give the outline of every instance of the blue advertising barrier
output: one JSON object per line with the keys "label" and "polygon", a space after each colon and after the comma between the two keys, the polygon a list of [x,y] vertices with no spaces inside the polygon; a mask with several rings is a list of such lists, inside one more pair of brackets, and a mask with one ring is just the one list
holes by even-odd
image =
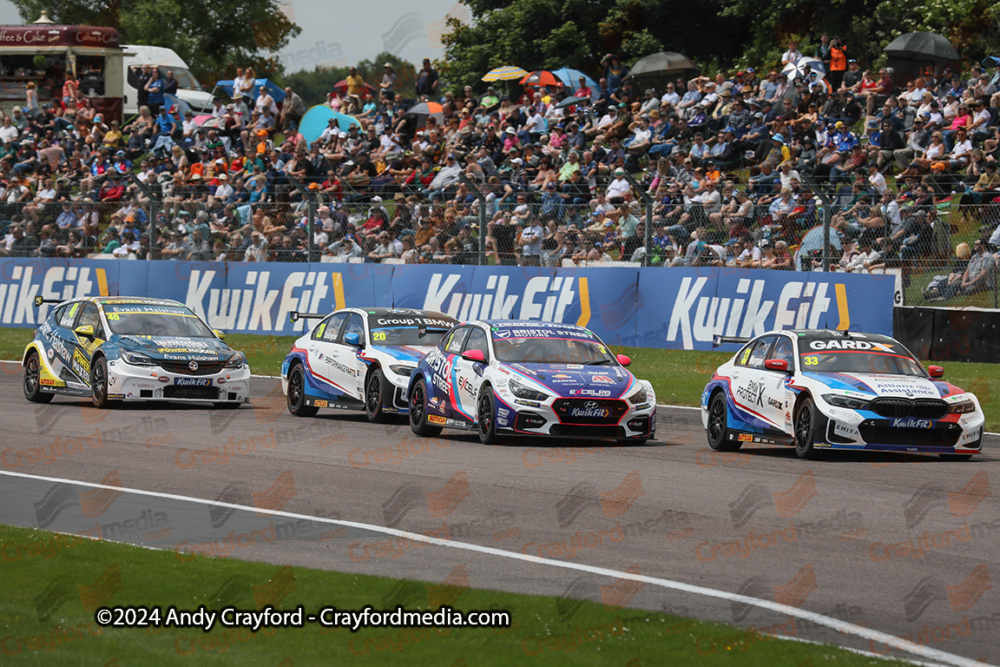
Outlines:
{"label": "blue advertising barrier", "polygon": [[429,265],[238,263],[37,259],[0,259],[0,327],[31,327],[45,319],[49,305],[34,309],[34,296],[61,299],[109,294],[170,298],[184,303],[218,329],[239,333],[289,335],[304,332],[305,322],[289,322],[289,311],[329,312],[341,307],[392,306],[438,310],[462,319],[525,319],[575,323],[589,327],[610,344],[673,349],[710,350],[714,334],[752,336],[774,328],[832,328],[892,335],[894,277],[832,273],[703,268],[556,268]]}

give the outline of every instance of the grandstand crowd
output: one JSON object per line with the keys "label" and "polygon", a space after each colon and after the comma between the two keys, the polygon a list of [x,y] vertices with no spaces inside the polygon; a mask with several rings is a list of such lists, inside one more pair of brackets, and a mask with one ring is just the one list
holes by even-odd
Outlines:
{"label": "grandstand crowd", "polygon": [[[821,249],[803,238],[822,222],[821,198],[832,200],[835,251],[830,270],[864,272],[901,266],[904,283],[921,260],[952,266],[926,295],[937,299],[994,288],[1000,256],[1000,174],[1000,59],[963,72],[929,71],[897,88],[891,70],[864,70],[835,40],[824,39],[816,55],[829,61],[831,44],[845,64],[821,78],[807,66],[785,75],[781,69],[803,57],[791,43],[779,67],[673,80],[660,89],[636,89],[618,58],[607,56],[597,90],[550,87],[488,86],[484,92],[445,90],[430,61],[424,61],[413,90],[396,90],[396,76],[388,63],[381,81],[364,81],[355,69],[326,99],[333,110],[358,119],[345,130],[335,118],[311,145],[296,133],[306,107],[291,88],[280,106],[264,86],[254,95],[254,71],[238,71],[231,97],[216,98],[208,124],[164,102],[170,76],[146,70],[140,114],[120,125],[96,114],[78,88],[64,86],[55,103],[15,108],[0,125],[0,257],[84,257],[99,254],[125,258],[251,261],[307,261],[307,201],[316,202],[313,245],[319,255],[333,261],[420,263],[477,263],[482,233],[488,263],[535,266],[583,265],[598,262],[643,262],[655,266],[724,266],[819,270]],[[951,247],[955,211],[979,227],[975,242]],[[439,102],[441,108],[409,113],[420,102]]]}

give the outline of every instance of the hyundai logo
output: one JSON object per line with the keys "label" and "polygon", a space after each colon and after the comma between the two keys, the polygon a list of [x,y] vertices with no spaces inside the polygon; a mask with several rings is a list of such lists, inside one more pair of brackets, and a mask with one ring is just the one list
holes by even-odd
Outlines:
{"label": "hyundai logo", "polygon": [[195,361],[191,361],[188,365],[190,370],[193,371],[197,371],[199,367],[198,363]]}
{"label": "hyundai logo", "polygon": [[586,401],[583,406],[587,409],[596,409],[600,407],[599,403],[596,401]]}

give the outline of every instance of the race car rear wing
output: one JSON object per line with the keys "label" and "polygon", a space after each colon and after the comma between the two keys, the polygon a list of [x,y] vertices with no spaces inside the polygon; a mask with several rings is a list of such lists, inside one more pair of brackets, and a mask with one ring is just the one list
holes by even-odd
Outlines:
{"label": "race car rear wing", "polygon": [[325,317],[330,313],[310,313],[295,311],[290,311],[289,316],[290,322],[294,323],[300,319],[320,319]]}
{"label": "race car rear wing", "polygon": [[45,298],[40,295],[34,297],[34,305],[36,308],[46,303],[61,303],[65,300],[61,299],[53,299]]}
{"label": "race car rear wing", "polygon": [[751,337],[745,337],[727,336],[715,335],[713,338],[713,347],[717,347],[720,345],[729,343],[744,344],[750,341]]}

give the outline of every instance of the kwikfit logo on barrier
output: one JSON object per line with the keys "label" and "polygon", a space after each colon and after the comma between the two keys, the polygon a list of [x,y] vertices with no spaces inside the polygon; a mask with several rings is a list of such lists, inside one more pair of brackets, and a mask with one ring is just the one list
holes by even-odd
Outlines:
{"label": "kwikfit logo on barrier", "polygon": [[486,289],[482,294],[456,289],[463,276],[459,273],[434,273],[431,278],[422,309],[443,312],[462,321],[481,319],[500,319],[541,320],[549,322],[562,322],[567,308],[574,302],[575,294],[573,277],[536,276],[527,280],[521,293],[508,293],[509,276],[492,275],[487,278]]}
{"label": "kwikfit logo on barrier", "polygon": [[679,334],[684,349],[694,349],[694,342],[710,342],[715,335],[751,337],[760,335],[773,328],[818,328],[824,316],[830,308],[832,300],[826,296],[830,283],[792,280],[783,286],[775,309],[775,301],[763,299],[768,280],[743,278],[738,281],[736,295],[748,295],[744,298],[703,296],[702,292],[709,280],[707,276],[696,278],[684,277],[681,281],[670,317],[667,336],[667,342],[676,342]]}
{"label": "kwikfit logo on barrier", "polygon": [[44,322],[50,305],[46,304],[36,310],[34,303],[35,297],[40,295],[47,299],[60,299],[64,300],[98,295],[99,281],[104,277],[104,270],[73,266],[48,266],[44,264],[24,265],[11,263],[4,267],[9,269],[9,275],[0,275],[0,324],[9,325],[28,325]]}
{"label": "kwikfit logo on barrier", "polygon": [[[329,293],[332,273],[309,271],[295,271],[288,273],[283,282],[271,284],[271,271],[267,270],[246,272],[245,288],[213,288],[212,284],[218,272],[214,270],[203,271],[196,269],[191,271],[184,303],[194,312],[209,322],[213,327],[227,330],[280,331],[288,327],[293,330],[302,330],[305,321],[289,322],[289,313],[295,310],[317,312]],[[276,316],[272,317],[275,302],[279,304]]]}

